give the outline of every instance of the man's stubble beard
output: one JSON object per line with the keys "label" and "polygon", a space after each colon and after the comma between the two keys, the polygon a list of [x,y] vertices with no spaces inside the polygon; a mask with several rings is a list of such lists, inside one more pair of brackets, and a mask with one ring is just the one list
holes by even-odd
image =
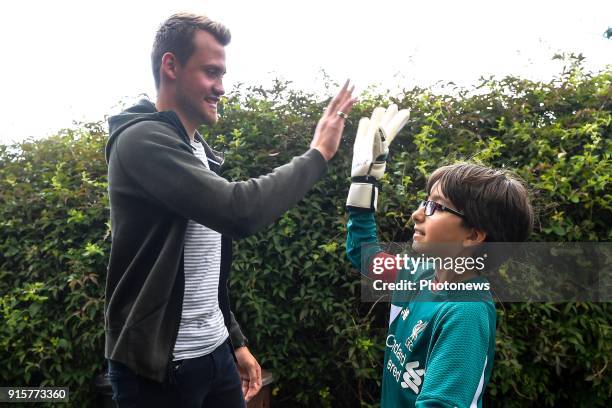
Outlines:
{"label": "man's stubble beard", "polygon": [[186,114],[188,118],[195,119],[196,123],[195,122],[196,131],[199,126],[205,125],[212,126],[217,122],[218,118],[217,111],[214,115],[214,120],[211,118],[208,106],[205,106],[202,104],[207,103],[202,97],[198,102],[196,107],[189,98],[185,96],[185,93],[179,93],[180,97],[177,97],[178,105],[182,111]]}

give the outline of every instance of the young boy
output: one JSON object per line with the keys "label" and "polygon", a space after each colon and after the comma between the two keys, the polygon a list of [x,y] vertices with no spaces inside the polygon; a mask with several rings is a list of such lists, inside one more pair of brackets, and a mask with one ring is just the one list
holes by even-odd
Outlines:
{"label": "young boy", "polygon": [[[496,318],[495,308],[489,290],[480,290],[477,296],[468,299],[477,301],[458,301],[457,291],[424,287],[408,299],[392,296],[389,325],[383,368],[381,407],[481,407],[483,393],[491,375],[495,348]],[[455,259],[483,255],[483,244],[494,242],[517,242],[526,240],[532,230],[533,214],[527,190],[521,182],[506,171],[493,169],[473,164],[462,163],[439,168],[430,176],[426,186],[427,198],[411,215],[415,225],[412,246],[419,254],[440,255],[443,247],[445,259]],[[349,215],[347,241],[347,255],[352,264],[366,276],[387,282],[410,280],[414,282],[425,280],[440,284],[482,284],[488,282],[473,269],[462,272],[446,266],[425,264],[416,270],[388,267],[374,271],[373,265],[392,265],[380,261],[392,256],[383,252],[378,245],[374,215],[378,191],[378,180],[383,176],[389,145],[408,119],[409,111],[400,111],[393,105],[386,110],[376,107],[371,119],[361,118],[355,143],[352,172],[352,182],[347,201]]]}

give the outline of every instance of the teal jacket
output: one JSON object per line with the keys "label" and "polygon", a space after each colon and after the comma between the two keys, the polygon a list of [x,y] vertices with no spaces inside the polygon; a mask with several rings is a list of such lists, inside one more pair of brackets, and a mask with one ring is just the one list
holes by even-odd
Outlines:
{"label": "teal jacket", "polygon": [[[482,408],[482,397],[492,371],[495,347],[496,319],[495,307],[488,291],[482,301],[448,301],[453,296],[443,291],[434,292],[422,290],[409,300],[392,296],[390,311],[389,327],[385,343],[381,404],[382,408],[411,407]],[[377,238],[374,213],[350,212],[346,246],[348,259],[363,275],[370,276],[370,270],[361,266],[363,255],[364,265],[370,265],[371,258],[381,252]],[[424,268],[417,271],[400,270],[395,281],[406,280],[416,281],[433,278],[433,269]],[[367,244],[368,253],[362,254],[362,244]],[[484,278],[475,278],[467,281],[477,283]]]}

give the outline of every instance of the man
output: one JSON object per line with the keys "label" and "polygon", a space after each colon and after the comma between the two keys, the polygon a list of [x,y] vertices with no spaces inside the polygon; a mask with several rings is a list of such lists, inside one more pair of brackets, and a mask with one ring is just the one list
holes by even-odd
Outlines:
{"label": "man", "polygon": [[[272,222],[303,197],[326,171],[327,163],[337,150],[346,117],[355,102],[347,83],[330,103],[318,124],[309,151],[265,176],[233,184],[216,175],[223,159],[208,147],[196,130],[201,124],[214,124],[217,120],[217,104],[224,91],[222,80],[225,72],[225,46],[230,42],[230,33],[225,27],[203,16],[179,14],[170,17],[158,30],[152,53],[153,72],[158,93],[155,105],[145,100],[109,120],[110,137],[106,148],[111,213],[112,241],[106,289],[105,318],[106,341],[105,356],[109,361],[109,375],[117,403],[121,406],[239,407],[245,405],[243,391],[249,399],[262,386],[259,366],[246,347],[246,342],[229,308],[227,281],[231,259],[231,239],[250,235]],[[234,363],[233,346],[238,366]]]}

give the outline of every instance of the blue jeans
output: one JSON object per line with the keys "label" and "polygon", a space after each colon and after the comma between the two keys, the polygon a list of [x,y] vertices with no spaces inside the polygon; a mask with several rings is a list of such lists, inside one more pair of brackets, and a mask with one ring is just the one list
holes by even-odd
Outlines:
{"label": "blue jeans", "polygon": [[125,365],[116,361],[108,360],[108,372],[113,391],[113,399],[119,408],[155,407],[216,408],[244,408],[246,405],[242,391],[241,384],[230,343],[226,341],[210,354],[196,358],[177,361],[172,362],[171,376],[163,384],[137,375]]}

